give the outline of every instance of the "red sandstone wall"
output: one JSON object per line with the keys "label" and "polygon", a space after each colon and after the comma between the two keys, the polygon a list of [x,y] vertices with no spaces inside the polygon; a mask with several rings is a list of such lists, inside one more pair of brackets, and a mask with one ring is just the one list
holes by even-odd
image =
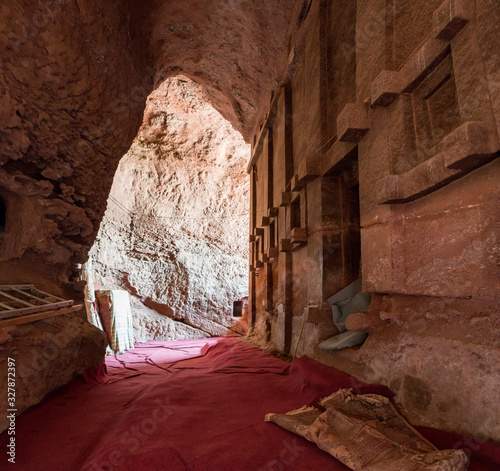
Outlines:
{"label": "red sandstone wall", "polygon": [[[2,62],[0,106],[3,126],[0,132],[0,194],[7,204],[7,222],[5,236],[0,247],[1,282],[14,282],[28,276],[42,283],[48,276],[57,280],[54,286],[68,280],[72,264],[84,261],[104,212],[106,198],[119,157],[126,151],[137,131],[146,98],[152,85],[151,71],[145,74],[145,54],[138,48],[147,44],[147,34],[138,45],[129,30],[132,14],[138,30],[141,24],[139,15],[122,2],[93,3],[62,0],[58,2],[4,2],[0,5]],[[40,276],[28,273],[42,265],[58,265],[58,269],[42,269]]]}
{"label": "red sandstone wall", "polygon": [[[401,0],[360,0],[353,2],[314,1],[290,54],[301,57],[295,76],[277,95],[254,143],[250,174],[256,179],[252,203],[255,216],[251,228],[251,304],[255,336],[265,339],[268,345],[285,352],[311,355],[369,380],[388,384],[397,394],[397,400],[412,421],[500,441],[499,408],[497,397],[500,357],[498,309],[500,302],[499,242],[500,232],[500,164],[498,160],[499,90],[499,54],[492,49],[500,41],[499,7],[495,2],[467,0],[412,2]],[[317,344],[336,333],[326,299],[362,274],[364,291],[372,293],[370,312],[350,318],[350,328],[371,333],[363,347],[336,352],[319,351]],[[270,235],[276,231],[278,252],[271,248]]]}

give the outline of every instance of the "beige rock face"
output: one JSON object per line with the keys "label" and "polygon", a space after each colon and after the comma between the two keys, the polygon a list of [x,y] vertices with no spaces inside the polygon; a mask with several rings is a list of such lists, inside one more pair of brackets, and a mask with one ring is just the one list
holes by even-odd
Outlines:
{"label": "beige rock face", "polygon": [[248,295],[248,216],[249,182],[244,168],[249,156],[249,147],[232,127],[208,102],[200,87],[183,76],[168,80],[150,96],[140,131],[132,146],[120,163],[113,185],[107,209],[92,254],[97,276],[97,283],[107,288],[124,287],[135,296],[133,307],[137,338],[191,338],[197,336],[227,334],[238,320],[232,319],[232,303]]}

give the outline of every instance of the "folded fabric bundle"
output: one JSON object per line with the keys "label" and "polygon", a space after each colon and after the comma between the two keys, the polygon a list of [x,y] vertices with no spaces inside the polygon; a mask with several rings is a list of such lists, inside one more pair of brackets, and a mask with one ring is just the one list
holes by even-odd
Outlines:
{"label": "folded fabric bundle", "polygon": [[124,290],[98,290],[95,293],[99,308],[99,313],[104,330],[107,334],[110,348],[115,353],[121,353],[134,348],[133,324],[132,319],[129,296],[128,292]]}
{"label": "folded fabric bundle", "polygon": [[464,451],[455,449],[441,451],[421,436],[396,410],[388,398],[374,394],[355,395],[351,389],[341,389],[320,401],[320,405],[327,410],[321,411],[311,406],[305,406],[300,409],[283,414],[267,414],[265,420],[276,424],[289,431],[297,434],[316,444],[321,449],[327,452],[355,471],[467,471],[469,458]]}

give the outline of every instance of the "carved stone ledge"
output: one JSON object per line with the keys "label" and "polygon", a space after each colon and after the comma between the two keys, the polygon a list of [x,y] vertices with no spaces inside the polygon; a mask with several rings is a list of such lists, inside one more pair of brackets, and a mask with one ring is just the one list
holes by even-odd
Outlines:
{"label": "carved stone ledge", "polygon": [[297,178],[299,183],[303,185],[307,182],[313,181],[321,175],[321,170],[320,172],[318,161],[311,158],[305,158],[299,163],[297,173]]}
{"label": "carved stone ledge", "polygon": [[264,235],[264,229],[259,227],[257,227],[253,229],[253,235],[257,237],[263,237]]}
{"label": "carved stone ledge", "polygon": [[373,81],[371,85],[371,96],[372,106],[376,106],[387,107],[393,103],[397,99],[401,92],[402,88],[400,81],[400,76],[398,72],[394,71],[383,70]]}
{"label": "carved stone ledge", "polygon": [[265,263],[272,263],[270,264],[277,262],[279,254],[280,251],[279,251],[278,247],[271,247],[273,248],[268,248],[265,252]]}
{"label": "carved stone ledge", "polygon": [[291,184],[291,191],[295,192],[300,191],[304,188],[305,188],[306,182],[300,180],[297,174],[296,174],[292,177]]}
{"label": "carved stone ledge", "polygon": [[474,11],[474,0],[446,0],[434,13],[433,18],[434,30],[436,38],[451,41],[466,25],[470,20]]}
{"label": "carved stone ledge", "polygon": [[292,200],[292,193],[290,192],[282,192],[282,196],[281,200],[280,207],[284,207],[290,205]]}
{"label": "carved stone ledge", "polygon": [[446,147],[444,158],[444,162],[447,168],[459,170],[469,171],[482,165],[493,159],[495,154],[500,149],[496,126],[492,123],[481,121],[474,121],[465,123],[447,136],[442,142]]}
{"label": "carved stone ledge", "polygon": [[388,175],[379,181],[379,189],[378,200],[380,204],[395,204],[404,203],[415,200],[432,192],[459,178],[498,157],[500,147],[495,127],[492,123],[484,122],[467,122],[456,129],[443,139],[441,146],[443,150],[424,162],[405,173],[396,175]]}
{"label": "carved stone ledge", "polygon": [[279,245],[279,251],[282,252],[292,252],[294,249],[294,247],[290,239],[281,239]]}
{"label": "carved stone ledge", "polygon": [[294,244],[303,244],[307,243],[307,228],[297,227],[291,230],[291,242]]}
{"label": "carved stone ledge", "polygon": [[451,51],[449,42],[431,37],[429,37],[416,52],[414,52],[399,71],[399,79],[402,86],[402,93],[411,93],[432,73],[441,62]]}
{"label": "carved stone ledge", "polygon": [[282,252],[292,252],[304,246],[306,242],[294,242],[293,239],[281,239],[279,246],[279,251]]}
{"label": "carved stone ledge", "polygon": [[408,59],[399,71],[393,71],[383,70],[373,81],[371,85],[371,98],[372,106],[379,106],[386,107],[390,105],[398,98],[401,93],[412,93],[436,68],[451,51],[449,41],[447,41],[430,36]]}
{"label": "carved stone ledge", "polygon": [[335,173],[336,168],[346,159],[348,159],[352,154],[356,150],[357,144],[353,143],[349,143],[337,141],[331,147],[323,156],[321,173],[324,177]]}
{"label": "carved stone ledge", "polygon": [[269,208],[268,209],[268,217],[271,218],[275,218],[279,216],[279,207],[271,207]]}
{"label": "carved stone ledge", "polygon": [[[444,186],[448,183],[458,178],[462,172],[446,169],[440,155],[438,155],[419,165],[413,169],[403,174],[397,175],[389,175],[383,178],[379,183],[379,187],[378,200],[380,204],[399,204],[413,201],[430,193]],[[435,172],[431,177],[430,172]]]}
{"label": "carved stone ledge", "polygon": [[339,141],[358,143],[366,134],[370,129],[371,125],[368,106],[364,104],[352,103],[348,103],[340,113],[337,118],[337,132],[339,137]]}

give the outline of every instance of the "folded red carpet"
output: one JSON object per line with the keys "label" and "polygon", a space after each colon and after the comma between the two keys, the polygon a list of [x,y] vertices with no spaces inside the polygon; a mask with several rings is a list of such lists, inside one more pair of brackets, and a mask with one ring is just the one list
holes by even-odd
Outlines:
{"label": "folded red carpet", "polygon": [[[175,342],[148,342],[125,354],[106,359],[107,372],[102,368],[83,379],[75,380],[17,419],[16,436],[16,465],[8,464],[5,452],[0,458],[0,468],[27,471],[74,471],[121,470],[125,471],[188,470],[202,471],[325,470],[348,470],[345,466],[311,443],[263,420],[268,412],[282,413],[316,401],[340,388],[353,388],[355,392],[391,395],[385,387],[365,384],[346,374],[305,357],[286,363],[265,352],[257,350],[233,338]],[[426,429],[418,430],[441,448],[461,447],[472,456],[470,471],[500,470],[500,448],[484,442]],[[8,438],[5,433],[0,436],[0,449],[5,451]]]}

